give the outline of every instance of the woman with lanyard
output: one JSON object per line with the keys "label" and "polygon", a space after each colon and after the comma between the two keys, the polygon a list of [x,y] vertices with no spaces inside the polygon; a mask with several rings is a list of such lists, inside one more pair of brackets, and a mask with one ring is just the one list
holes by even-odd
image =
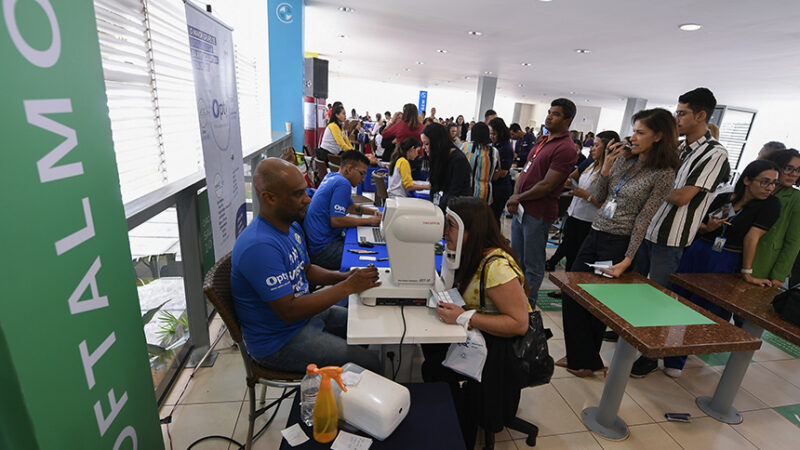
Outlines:
{"label": "woman with lanyard", "polygon": [[[684,254],[676,273],[741,273],[744,280],[752,284],[767,287],[771,286],[771,280],[753,277],[753,262],[759,241],[776,222],[781,213],[781,204],[777,197],[771,195],[778,181],[779,169],[772,161],[758,160],[752,162],[745,168],[737,182],[733,193],[719,194],[709,206],[709,211],[699,229],[696,239]],[[673,285],[672,290],[726,320],[730,320],[732,313],[717,305],[695,294]],[[672,377],[679,377],[686,360],[686,356],[664,357],[665,373]]]}
{"label": "woman with lanyard", "polygon": [[800,176],[800,152],[794,149],[773,152],[766,160],[774,162],[780,169],[778,184],[772,195],[781,202],[781,214],[774,226],[759,241],[753,265],[753,276],[757,278],[765,278],[770,279],[773,287],[782,286],[791,272],[793,263],[797,258],[800,247],[800,190],[794,188]]}
{"label": "woman with lanyard", "polygon": [[[571,184],[572,201],[567,211],[567,217],[563,230],[563,239],[555,253],[547,263],[548,270],[552,271],[556,265],[562,258],[566,258],[565,270],[570,271],[574,260],[583,241],[590,231],[592,223],[602,203],[595,198],[589,193],[589,189],[599,178],[601,169],[603,165],[608,144],[613,141],[618,142],[620,138],[615,131],[602,131],[594,140],[590,150],[590,156],[595,161],[581,172],[576,168],[570,175],[567,182]],[[561,291],[547,293],[550,298],[561,298]]]}
{"label": "woman with lanyard", "polygon": [[[675,174],[679,161],[677,151],[677,130],[674,118],[669,111],[659,108],[637,112],[633,117],[633,135],[629,146],[622,143],[611,143],[600,172],[600,176],[588,192],[602,205],[572,265],[571,271],[589,272],[594,270],[587,265],[610,260],[611,266],[600,270],[613,277],[619,277],[629,268],[653,216],[658,208],[671,192]],[[599,352],[605,328],[604,324],[567,295],[563,295],[563,326],[567,356],[556,362],[575,376],[586,377],[598,370],[606,370]]]}

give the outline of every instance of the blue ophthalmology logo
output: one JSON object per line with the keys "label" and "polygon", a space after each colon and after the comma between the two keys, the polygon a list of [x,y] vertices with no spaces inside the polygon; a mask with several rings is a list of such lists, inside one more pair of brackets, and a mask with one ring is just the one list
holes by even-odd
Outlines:
{"label": "blue ophthalmology logo", "polygon": [[291,4],[287,3],[280,3],[276,9],[276,14],[278,18],[281,22],[289,24],[293,22],[293,9]]}

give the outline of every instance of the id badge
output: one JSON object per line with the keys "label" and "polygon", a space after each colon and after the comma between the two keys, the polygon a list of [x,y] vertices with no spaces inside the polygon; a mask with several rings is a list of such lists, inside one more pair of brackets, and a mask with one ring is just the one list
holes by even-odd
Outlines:
{"label": "id badge", "polygon": [[442,191],[438,191],[440,192],[436,192],[433,197],[433,201],[434,205],[439,206],[442,194]]}
{"label": "id badge", "polygon": [[531,160],[527,162],[523,169],[523,172],[526,173],[529,169],[532,163],[532,160]]}
{"label": "id badge", "polygon": [[720,237],[716,237],[712,246],[712,250],[718,252],[722,252],[723,249],[726,242],[726,238]]}
{"label": "id badge", "polygon": [[613,218],[617,208],[617,204],[615,199],[612,199],[607,202],[603,208],[601,213],[603,217],[608,218]]}

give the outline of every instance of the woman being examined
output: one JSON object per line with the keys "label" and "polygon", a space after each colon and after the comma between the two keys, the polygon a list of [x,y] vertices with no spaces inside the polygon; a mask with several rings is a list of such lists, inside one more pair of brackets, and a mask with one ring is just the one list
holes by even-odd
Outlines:
{"label": "woman being examined", "polygon": [[472,194],[470,183],[471,167],[464,154],[454,146],[445,127],[439,124],[433,123],[426,126],[422,131],[421,138],[423,148],[430,158],[430,172],[431,200],[444,211],[449,198],[457,196],[468,196]]}
{"label": "woman being examined", "polygon": [[389,183],[387,191],[389,198],[398,197],[408,197],[410,192],[428,188],[428,184],[415,184],[411,174],[411,169],[409,161],[417,157],[420,150],[421,144],[418,139],[410,137],[401,142],[394,154],[389,169]]}
{"label": "woman being examined", "polygon": [[320,146],[316,152],[316,157],[321,160],[327,162],[329,154],[337,155],[344,151],[350,150],[354,149],[344,129],[346,122],[346,112],[343,106],[340,104],[333,107],[329,123],[325,129]]}
{"label": "woman being examined", "polygon": [[[773,161],[757,160],[749,164],[743,171],[736,183],[733,193],[720,194],[712,202],[694,241],[684,254],[676,273],[741,273],[744,280],[755,285],[769,287],[772,282],[768,279],[753,277],[753,262],[760,239],[772,228],[781,214],[781,201],[772,194],[778,182],[779,170]],[[733,313],[699,296],[674,285],[670,288],[700,306],[729,321]],[[686,360],[686,356],[664,357],[665,373],[673,377],[680,376]]]}
{"label": "woman being examined", "polygon": [[[633,134],[630,147],[619,143],[612,143],[601,167],[599,178],[588,191],[601,207],[572,265],[572,271],[587,272],[594,270],[586,265],[610,260],[613,264],[602,271],[616,278],[629,269],[648,226],[657,209],[671,192],[675,170],[678,166],[676,123],[671,113],[662,108],[639,111],[633,117]],[[585,377],[605,368],[599,353],[605,328],[604,324],[567,295],[563,295],[563,322],[567,356],[557,362],[575,376]]]}
{"label": "woman being examined", "polygon": [[[502,235],[497,224],[491,217],[491,210],[483,200],[473,197],[456,197],[449,200],[444,231],[447,249],[456,250],[460,226],[454,216],[458,216],[463,223],[463,243],[460,267],[456,272],[454,286],[460,293],[465,303],[465,308],[452,304],[440,303],[436,312],[445,323],[454,324],[461,322],[481,331],[486,341],[487,355],[480,382],[470,381],[459,388],[458,382],[466,378],[441,365],[448,348],[448,344],[423,345],[425,360],[422,367],[423,378],[426,382],[445,381],[449,383],[455,400],[467,448],[473,448],[478,424],[486,430],[499,431],[516,415],[520,397],[521,384],[518,373],[518,363],[511,348],[514,338],[526,334],[531,310],[528,300],[526,281],[511,249]],[[480,278],[484,279],[484,301],[481,307]]]}
{"label": "woman being examined", "polygon": [[[548,262],[549,266],[554,267],[562,258],[566,258],[566,270],[571,272],[573,264],[584,238],[589,234],[592,224],[602,203],[589,193],[589,189],[599,180],[601,169],[605,160],[607,145],[611,142],[619,142],[619,135],[613,131],[603,131],[594,139],[590,151],[590,156],[595,161],[581,172],[576,168],[570,175],[567,181],[567,186],[571,188],[572,200],[567,212],[568,216],[564,224],[562,241],[552,258]],[[560,297],[560,291],[547,294],[556,298]]]}
{"label": "woman being examined", "polygon": [[462,144],[461,150],[466,156],[471,168],[471,177],[472,195],[482,199],[488,204],[492,203],[492,185],[491,181],[495,173],[499,166],[499,157],[497,151],[491,144],[489,128],[485,123],[481,122],[472,127],[471,140]]}
{"label": "woman being examined", "polygon": [[499,159],[499,165],[492,179],[492,193],[493,199],[491,206],[495,218],[498,224],[500,224],[500,218],[507,202],[513,191],[511,177],[509,173],[515,157],[514,150],[512,145],[510,132],[503,119],[499,117],[496,117],[489,122],[489,136],[493,146],[497,151]]}
{"label": "woman being examined", "polygon": [[759,240],[753,264],[753,277],[769,279],[773,287],[778,287],[782,285],[791,272],[800,250],[800,191],[794,187],[797,183],[800,176],[800,153],[794,148],[773,153],[765,159],[776,164],[780,170],[778,184],[772,194],[781,202],[781,212],[779,218],[766,234]]}

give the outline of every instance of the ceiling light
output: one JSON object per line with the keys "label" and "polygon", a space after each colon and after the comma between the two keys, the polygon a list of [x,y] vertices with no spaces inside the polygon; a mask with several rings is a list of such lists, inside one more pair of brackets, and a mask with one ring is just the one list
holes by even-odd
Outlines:
{"label": "ceiling light", "polygon": [[524,84],[518,84],[518,87],[523,88],[524,86]]}
{"label": "ceiling light", "polygon": [[478,31],[468,31],[467,33],[472,36],[481,36],[482,34],[482,32]]}
{"label": "ceiling light", "polygon": [[343,54],[343,51],[339,50],[341,51],[338,51],[339,54]]}
{"label": "ceiling light", "polygon": [[421,61],[417,61],[416,64],[418,65],[422,65],[425,63]]}
{"label": "ceiling light", "polygon": [[550,2],[553,0],[538,0],[541,2]]}
{"label": "ceiling light", "polygon": [[491,75],[494,73],[491,71],[485,71],[484,74],[487,75]]}
{"label": "ceiling light", "polygon": [[521,62],[521,65],[526,67],[531,66],[531,64],[527,62],[523,62],[522,64]]}
{"label": "ceiling light", "polygon": [[587,49],[576,49],[575,52],[581,54],[587,54],[591,53],[591,50]]}
{"label": "ceiling light", "polygon": [[353,12],[355,10],[349,7],[343,6],[338,9],[342,12],[348,13]]}
{"label": "ceiling light", "polygon": [[449,52],[445,49],[438,49],[437,52],[443,54],[445,54]]}
{"label": "ceiling light", "polygon": [[590,99],[585,99],[585,102],[590,102]]}
{"label": "ceiling light", "polygon": [[472,77],[468,76],[464,76],[465,81],[466,80],[468,80]]}
{"label": "ceiling light", "polygon": [[696,31],[702,28],[702,25],[693,23],[688,23],[684,24],[680,24],[679,28],[684,31]]}
{"label": "ceiling light", "polygon": [[573,95],[575,94],[575,91],[570,91],[570,94]]}
{"label": "ceiling light", "polygon": [[348,37],[344,34],[341,34],[337,36],[340,38],[344,38]]}
{"label": "ceiling light", "polygon": [[404,71],[409,72],[412,70],[409,68],[405,68]]}

